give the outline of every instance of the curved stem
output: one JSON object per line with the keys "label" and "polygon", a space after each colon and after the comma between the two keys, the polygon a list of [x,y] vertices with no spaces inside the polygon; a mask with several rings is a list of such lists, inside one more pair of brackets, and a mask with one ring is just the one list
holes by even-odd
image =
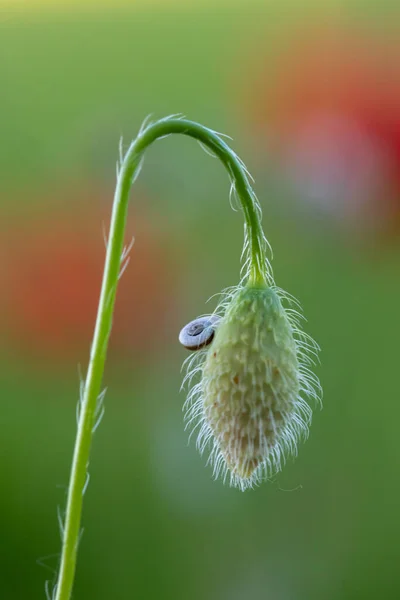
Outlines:
{"label": "curved stem", "polygon": [[266,262],[266,243],[261,225],[259,205],[252,189],[243,163],[217,133],[197,123],[179,118],[166,118],[149,125],[142,130],[130,146],[120,166],[114,198],[104,273],[93,340],[81,408],[70,476],[60,569],[55,592],[55,600],[70,600],[75,573],[84,491],[94,425],[97,400],[100,393],[108,342],[110,334],[118,280],[121,264],[130,187],[140,168],[144,152],[154,141],[173,133],[180,133],[196,139],[208,147],[222,162],[228,171],[243,209],[249,246],[248,253],[249,266],[248,275],[249,282],[255,285],[264,284],[268,278]]}

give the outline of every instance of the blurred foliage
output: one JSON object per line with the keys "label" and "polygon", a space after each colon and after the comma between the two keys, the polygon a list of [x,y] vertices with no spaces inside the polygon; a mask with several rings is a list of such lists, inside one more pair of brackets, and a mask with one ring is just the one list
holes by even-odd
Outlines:
{"label": "blurred foliage", "polygon": [[[133,190],[128,235],[136,235],[130,266],[122,279],[116,319],[121,323],[112,339],[105,381],[108,387],[105,418],[96,434],[85,504],[75,598],[149,598],[317,600],[393,599],[400,597],[399,503],[398,386],[397,371],[400,324],[395,312],[400,300],[398,241],[340,232],[321,219],[307,217],[267,168],[247,126],[242,90],[257,37],[269,43],[271,52],[278,52],[277,40],[288,36],[301,7],[254,4],[232,8],[165,5],[114,10],[110,6],[101,9],[16,12],[0,22],[0,209],[1,213],[0,274],[4,283],[30,272],[39,273],[37,261],[48,260],[51,268],[27,286],[3,287],[0,322],[6,334],[1,343],[0,468],[0,597],[44,599],[44,579],[54,580],[60,546],[56,510],[63,511],[75,429],[75,409],[79,387],[78,362],[85,369],[90,339],[79,334],[79,293],[56,313],[51,339],[45,336],[46,312],[66,294],[69,286],[89,296],[87,319],[89,333],[101,276],[64,280],[65,254],[86,256],[84,237],[98,258],[104,250],[101,223],[107,221],[112,199],[119,135],[127,144],[148,112],[160,116],[178,111],[235,137],[234,145],[255,175],[266,231],[275,253],[274,268],[278,284],[300,298],[309,322],[307,329],[322,346],[322,365],[317,369],[324,388],[324,411],[316,412],[309,440],[281,474],[255,491],[241,493],[211,479],[211,472],[183,431],[179,367],[186,355],[175,339],[181,325],[207,310],[206,298],[237,281],[242,237],[242,216],[229,210],[227,177],[220,166],[189,140],[170,138],[149,151],[143,172]],[[163,313],[144,320],[141,342],[135,341],[136,320],[128,315],[132,297],[132,312],[148,305]],[[24,326],[31,293],[42,306],[40,322],[31,330]],[[44,221],[55,233],[39,255],[36,251]],[[66,352],[66,324],[76,332],[74,354]],[[369,3],[366,13],[387,15],[392,5]],[[159,269],[162,282],[158,290],[149,272]],[[47,305],[46,298],[55,283],[60,291]],[[58,233],[66,221],[70,237]],[[143,249],[153,248],[151,261]],[[136,252],[141,267],[134,268]]]}

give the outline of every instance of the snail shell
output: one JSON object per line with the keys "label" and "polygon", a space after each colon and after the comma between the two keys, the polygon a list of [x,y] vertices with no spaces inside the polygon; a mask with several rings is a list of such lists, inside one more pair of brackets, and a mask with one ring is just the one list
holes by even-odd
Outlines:
{"label": "snail shell", "polygon": [[211,316],[200,317],[190,322],[180,331],[179,338],[180,343],[186,348],[193,351],[201,348],[210,344],[214,337],[215,330],[221,318],[216,315],[209,315]]}

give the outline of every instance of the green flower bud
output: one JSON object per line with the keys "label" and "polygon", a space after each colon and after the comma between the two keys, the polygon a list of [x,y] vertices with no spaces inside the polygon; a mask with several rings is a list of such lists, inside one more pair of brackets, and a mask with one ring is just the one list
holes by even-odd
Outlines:
{"label": "green flower bud", "polygon": [[217,326],[213,340],[202,354],[199,365],[192,359],[188,377],[201,370],[201,379],[189,395],[189,405],[188,418],[190,423],[197,422],[200,426],[198,445],[202,452],[211,441],[212,445],[210,460],[214,465],[215,476],[230,473],[230,483],[244,489],[251,487],[263,477],[279,470],[286,454],[296,454],[298,440],[306,435],[311,418],[311,409],[301,395],[319,397],[319,383],[304,363],[311,362],[309,352],[316,353],[317,345],[297,328],[296,311],[283,308],[281,297],[285,295],[274,287],[248,285],[232,291],[225,306],[224,314]]}

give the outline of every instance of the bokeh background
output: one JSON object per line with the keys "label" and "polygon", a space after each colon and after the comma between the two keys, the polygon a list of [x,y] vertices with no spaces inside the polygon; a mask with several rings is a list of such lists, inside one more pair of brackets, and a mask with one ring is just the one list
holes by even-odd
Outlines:
{"label": "bokeh background", "polygon": [[307,2],[263,0],[70,1],[4,0],[0,1],[0,381],[0,596],[6,600],[45,598],[44,581],[55,582],[60,546],[56,508],[63,514],[75,428],[75,412],[81,376],[85,373],[104,259],[103,229],[108,229],[120,135],[126,147],[149,112],[158,117],[179,112],[234,137],[233,144],[255,177],[266,232],[274,251],[273,266],[277,283],[300,299],[308,319],[307,330],[322,345],[320,376],[324,389],[324,410],[316,411],[309,440],[279,474],[256,490],[242,493],[215,481],[183,429],[180,364],[187,355],[177,342],[179,328],[216,304],[207,298],[238,281],[243,219],[228,206],[229,181],[222,167],[189,138],[171,137],[152,146],[132,194],[126,243],[135,235],[130,264],[121,281],[104,383],[107,387],[105,418],[95,434],[74,597],[121,600],[127,598],[313,600],[399,599],[400,593],[399,309],[400,305],[400,52],[399,9],[390,1]]}

